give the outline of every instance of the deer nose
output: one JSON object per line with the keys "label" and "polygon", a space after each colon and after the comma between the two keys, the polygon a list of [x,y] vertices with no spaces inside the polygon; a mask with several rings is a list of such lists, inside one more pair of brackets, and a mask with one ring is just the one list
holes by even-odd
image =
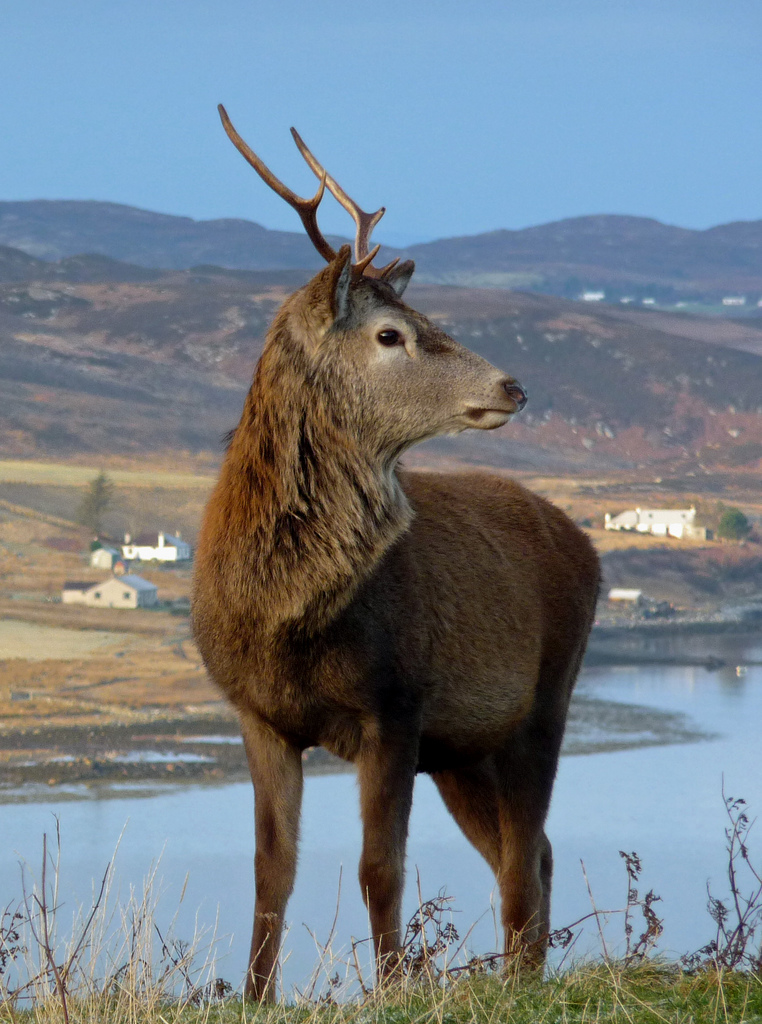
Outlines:
{"label": "deer nose", "polygon": [[515,380],[509,379],[504,384],[504,389],[508,396],[516,403],[518,407],[517,411],[521,411],[527,403],[528,397],[526,390]]}

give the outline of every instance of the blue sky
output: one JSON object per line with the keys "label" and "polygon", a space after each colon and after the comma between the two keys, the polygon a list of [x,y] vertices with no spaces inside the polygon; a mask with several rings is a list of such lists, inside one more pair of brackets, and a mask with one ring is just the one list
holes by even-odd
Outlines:
{"label": "blue sky", "polygon": [[[697,229],[733,220],[762,219],[762,2],[753,0],[454,0],[324,3],[319,0],[68,0],[0,0],[0,199],[69,198],[108,200],[197,218],[246,217],[272,228],[299,230],[296,215],[266,189],[225,139],[215,105],[224,102],[237,128],[268,164],[296,190],[311,194],[315,182],[293,147],[288,129],[293,123],[334,176],[368,209],[385,203],[388,211],[375,236],[394,244],[535,224],[590,213],[634,213]],[[320,221],[326,231],[349,233],[345,214],[327,205]]]}

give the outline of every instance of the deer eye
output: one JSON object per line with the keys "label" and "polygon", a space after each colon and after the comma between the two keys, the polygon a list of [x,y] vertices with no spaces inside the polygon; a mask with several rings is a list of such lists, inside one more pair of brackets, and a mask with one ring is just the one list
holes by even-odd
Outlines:
{"label": "deer eye", "polygon": [[384,346],[391,347],[403,343],[403,339],[398,331],[393,329],[386,329],[378,332],[377,337],[378,342]]}

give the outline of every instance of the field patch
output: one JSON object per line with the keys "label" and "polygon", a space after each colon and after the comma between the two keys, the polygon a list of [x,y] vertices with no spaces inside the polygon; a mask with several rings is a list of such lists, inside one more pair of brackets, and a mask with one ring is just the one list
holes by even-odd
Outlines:
{"label": "field patch", "polygon": [[[97,464],[93,466],[11,459],[0,460],[0,482],[25,484],[81,487],[87,485],[96,477],[103,467]],[[162,487],[172,489],[210,491],[216,477],[191,473],[165,471],[161,469],[129,470],[115,468],[107,470],[109,477],[115,484],[130,487]]]}
{"label": "field patch", "polygon": [[101,630],[77,630],[12,620],[0,620],[0,660],[22,659],[32,661],[55,660],[80,660],[98,656],[120,649],[135,642],[135,637],[127,634]]}

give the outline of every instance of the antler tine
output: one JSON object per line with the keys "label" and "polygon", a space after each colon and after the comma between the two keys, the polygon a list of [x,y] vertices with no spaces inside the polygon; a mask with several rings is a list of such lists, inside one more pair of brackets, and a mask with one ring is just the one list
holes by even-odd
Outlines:
{"label": "antler tine", "polygon": [[[359,261],[355,263],[353,268],[356,273],[363,274],[366,269],[369,268],[371,263],[380,250],[381,246],[378,243],[370,252]],[[370,268],[374,272],[376,268]],[[372,276],[378,276],[376,273]]]}
{"label": "antler tine", "polygon": [[236,148],[270,188],[296,210],[310,239],[315,247],[328,263],[336,257],[336,253],[323,236],[317,222],[317,209],[323,197],[328,178],[325,172],[317,175],[322,181],[313,199],[302,199],[276,177],[240,136],[232,124],[223,105],[219,104],[218,109],[224,129]]}
{"label": "antler tine", "polygon": [[392,270],[400,261],[400,256],[391,261],[383,267],[378,269],[376,276],[382,278]]}
{"label": "antler tine", "polygon": [[364,211],[358,205],[323,167],[317,160],[303,141],[296,129],[292,127],[291,133],[301,154],[317,177],[325,180],[327,187],[340,204],[348,211],[355,221],[357,228],[355,246],[356,269],[364,270],[370,263],[378,249],[368,259],[369,253],[370,237],[376,225],[385,213],[385,206],[371,214]]}

